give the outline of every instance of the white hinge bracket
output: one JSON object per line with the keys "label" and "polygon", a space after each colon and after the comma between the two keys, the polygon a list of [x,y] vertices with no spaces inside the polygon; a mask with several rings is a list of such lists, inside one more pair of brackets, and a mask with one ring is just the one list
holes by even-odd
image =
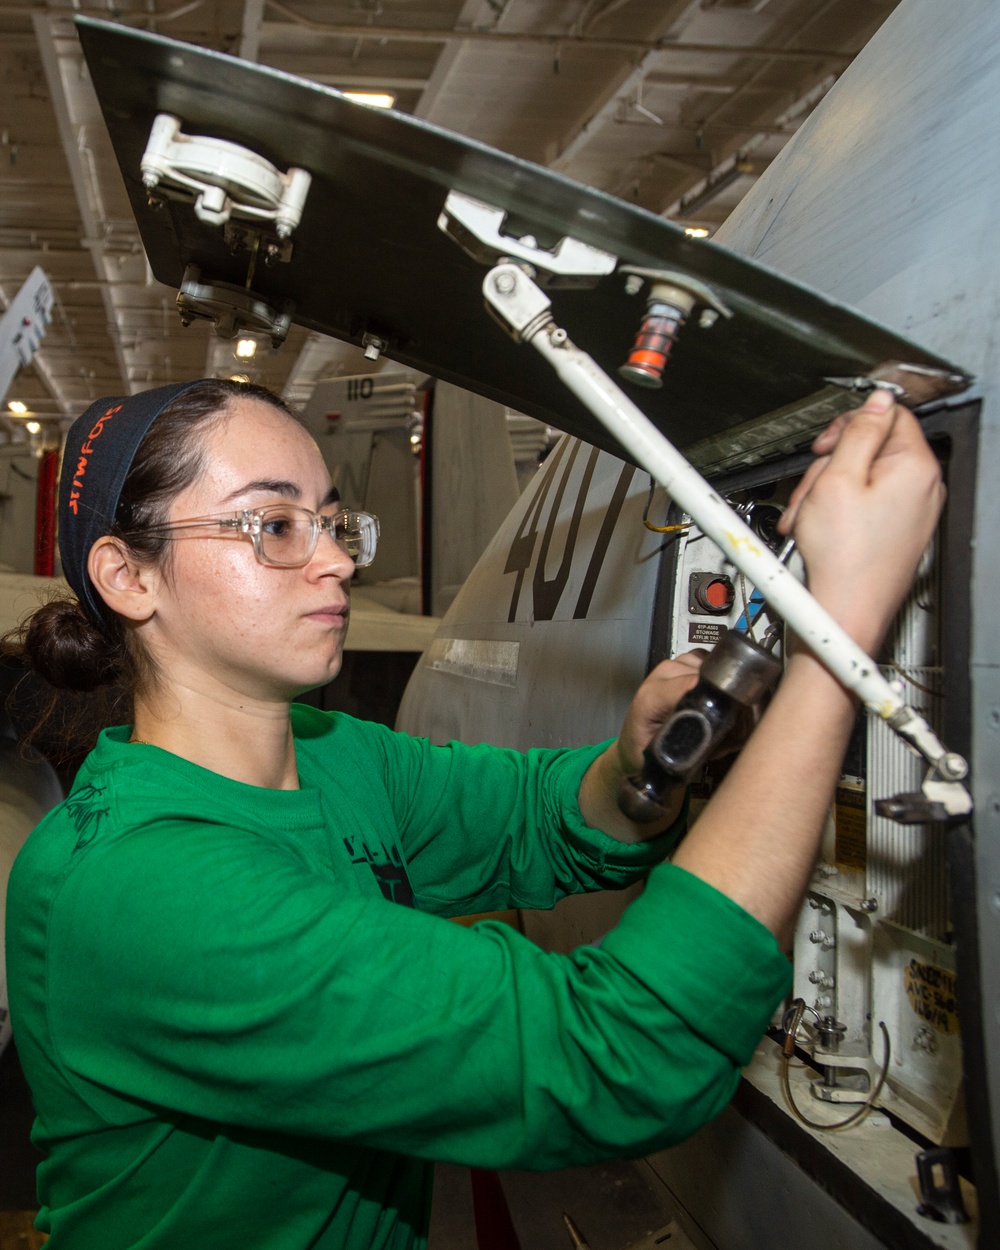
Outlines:
{"label": "white hinge bracket", "polygon": [[233,217],[260,223],[273,223],[278,238],[287,239],[299,224],[312,178],[306,170],[292,166],[284,175],[262,156],[227,140],[183,134],[178,117],[163,113],[156,116],[140,166],[143,183],[151,194],[193,203],[196,216],[208,225],[224,225]]}

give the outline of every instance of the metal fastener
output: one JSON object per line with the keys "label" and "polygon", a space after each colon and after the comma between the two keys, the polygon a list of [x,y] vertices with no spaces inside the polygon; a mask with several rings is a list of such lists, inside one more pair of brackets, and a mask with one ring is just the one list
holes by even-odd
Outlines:
{"label": "metal fastener", "polygon": [[964,757],[955,752],[946,752],[937,763],[937,770],[940,775],[948,780],[959,781],[964,779],[968,773],[968,765]]}
{"label": "metal fastener", "polygon": [[912,1044],[915,1049],[931,1054],[935,1053],[938,1048],[937,1040],[933,1032],[926,1026],[922,1026],[914,1033]]}

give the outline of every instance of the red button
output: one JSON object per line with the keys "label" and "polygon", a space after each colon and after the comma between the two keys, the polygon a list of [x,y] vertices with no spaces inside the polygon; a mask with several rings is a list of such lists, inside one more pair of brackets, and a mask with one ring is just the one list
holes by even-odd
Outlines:
{"label": "red button", "polygon": [[704,597],[708,605],[717,609],[725,609],[732,605],[734,596],[732,584],[720,579],[711,582],[704,590]]}

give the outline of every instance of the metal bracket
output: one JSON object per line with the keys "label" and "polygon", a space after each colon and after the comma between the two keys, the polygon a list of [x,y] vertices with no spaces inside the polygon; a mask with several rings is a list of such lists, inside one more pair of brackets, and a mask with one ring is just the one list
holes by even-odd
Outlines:
{"label": "metal bracket", "polygon": [[720,315],[728,319],[733,317],[733,312],[708,285],[680,271],[652,269],[624,264],[619,271],[626,275],[626,292],[631,295],[638,294],[645,280],[650,284],[650,295],[678,305],[688,316],[696,306],[701,306],[703,311],[698,323],[703,329],[712,326]]}
{"label": "metal bracket", "polygon": [[562,288],[584,288],[594,286],[600,278],[614,272],[618,257],[566,236],[551,250],[541,248],[533,236],[526,235],[518,239],[503,233],[507,215],[505,211],[453,190],[448,195],[438,222],[439,228],[457,243],[474,260],[491,265],[502,259],[513,259],[531,266],[540,285]]}
{"label": "metal bracket", "polygon": [[[957,752],[944,751],[933,759],[926,749],[926,725],[921,718],[912,715],[911,709],[905,707],[886,719],[890,725],[909,746],[932,763],[918,792],[908,792],[874,802],[877,815],[901,824],[914,824],[955,822],[969,815],[973,807],[971,795],[963,783],[969,774],[968,762]],[[902,684],[893,681],[891,688],[902,695]]]}
{"label": "metal bracket", "polygon": [[200,270],[195,265],[187,265],[176,302],[182,322],[186,325],[196,318],[211,320],[219,337],[232,340],[242,329],[268,334],[275,348],[279,347],[291,328],[293,305],[287,304],[279,311],[254,292],[222,282],[207,284],[201,282]]}
{"label": "metal bracket", "polygon": [[898,361],[887,361],[875,368],[866,376],[829,377],[824,379],[827,384],[845,389],[863,396],[878,388],[886,389],[909,406],[916,408],[964,389],[971,383],[972,378],[966,375]]}
{"label": "metal bracket", "polygon": [[521,265],[508,261],[498,265],[488,274],[483,286],[486,308],[501,327],[517,342],[526,342],[541,328],[551,320],[551,302]]}
{"label": "metal bracket", "polygon": [[381,336],[370,332],[365,332],[362,336],[362,346],[364,350],[364,357],[369,360],[373,361],[377,361],[382,353],[387,350],[389,345],[388,340]]}
{"label": "metal bracket", "polygon": [[279,239],[276,234],[270,234],[248,223],[240,223],[231,221],[224,227],[224,241],[234,254],[245,251],[262,257],[264,264],[269,265],[277,262],[288,263],[293,257],[293,244],[291,239]]}
{"label": "metal bracket", "polygon": [[263,222],[273,222],[279,239],[288,238],[300,221],[312,177],[306,170],[293,166],[284,175],[262,157],[234,143],[209,137],[184,135],[178,117],[163,112],[156,116],[140,166],[144,187],[172,199],[193,203],[196,216],[206,224],[223,225],[233,216]]}
{"label": "metal bracket", "polygon": [[625,290],[628,295],[638,294],[645,281],[649,283],[645,312],[628,358],[618,371],[620,377],[631,383],[646,388],[658,389],[663,383],[663,374],[679,331],[697,306],[702,306],[698,325],[705,330],[714,325],[720,315],[731,318],[732,312],[707,285],[679,271],[652,269],[628,265],[621,270],[626,276]]}
{"label": "metal bracket", "polygon": [[881,381],[869,376],[847,376],[843,377],[827,377],[823,379],[827,384],[851,391],[859,395],[866,395],[877,389],[885,389],[891,392],[895,397],[900,398],[904,395],[904,388],[898,384],[886,381]]}
{"label": "metal bracket", "polygon": [[917,1172],[921,1201],[917,1208],[917,1214],[936,1221],[951,1224],[968,1223],[970,1218],[965,1207],[954,1147],[935,1147],[916,1154]]}
{"label": "metal bracket", "polygon": [[952,823],[963,819],[968,816],[972,809],[971,797],[963,785],[957,780],[940,780],[932,769],[924,781],[920,791],[901,793],[890,798],[876,800],[874,805],[876,814],[900,824]]}

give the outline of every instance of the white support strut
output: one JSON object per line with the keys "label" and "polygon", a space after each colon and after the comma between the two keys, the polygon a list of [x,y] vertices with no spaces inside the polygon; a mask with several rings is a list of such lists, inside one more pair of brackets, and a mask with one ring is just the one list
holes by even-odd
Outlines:
{"label": "white support strut", "polygon": [[963,757],[946,750],[926,720],[906,703],[900,691],[883,676],[875,662],[849,636],[765,544],[587,353],[576,347],[550,317],[551,301],[518,264],[502,263],[489,272],[483,288],[487,305],[514,337],[533,346],[546,359],[563,382],[603,424],[623,448],[645,469],[760,591],[766,600],[837,678],[926,759],[949,794],[944,797],[952,815],[971,811],[971,796],[958,782],[968,773]]}

